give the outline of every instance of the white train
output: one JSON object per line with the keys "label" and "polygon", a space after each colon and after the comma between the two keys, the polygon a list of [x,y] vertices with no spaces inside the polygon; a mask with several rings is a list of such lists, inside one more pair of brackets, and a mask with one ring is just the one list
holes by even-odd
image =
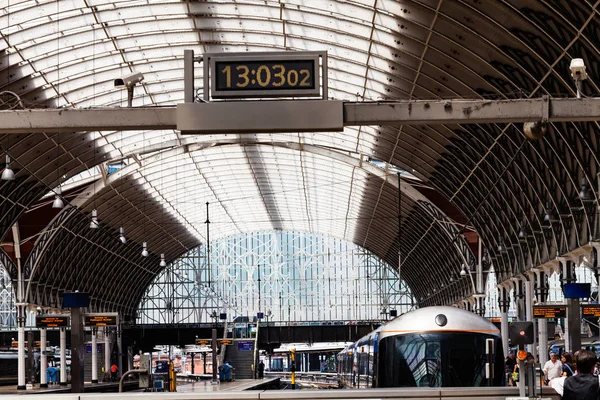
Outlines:
{"label": "white train", "polygon": [[440,306],[423,308],[404,314],[378,328],[338,354],[338,372],[341,385],[348,387],[474,387],[490,385],[486,376],[486,339],[492,339],[494,351],[493,365],[494,377],[490,383],[494,386],[501,386],[504,373],[504,361],[500,331],[489,321],[468,311],[453,307]]}

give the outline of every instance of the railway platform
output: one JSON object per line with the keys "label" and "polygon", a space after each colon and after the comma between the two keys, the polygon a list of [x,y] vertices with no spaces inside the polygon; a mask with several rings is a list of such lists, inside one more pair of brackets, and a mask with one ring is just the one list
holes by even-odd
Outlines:
{"label": "railway platform", "polygon": [[[273,377],[260,380],[244,379],[231,382],[225,382],[213,384],[209,381],[180,382],[177,386],[177,393],[197,393],[236,392],[262,390],[273,385],[277,385],[280,379],[279,377]],[[28,397],[28,395],[35,395],[39,399],[38,395],[54,395],[50,397],[54,399],[56,395],[68,395],[60,399],[77,399],[77,395],[71,395],[69,385],[44,388],[34,388],[26,391],[18,390],[13,385],[9,386],[0,387],[0,395],[19,395],[19,399]],[[110,392],[118,392],[118,383],[114,382],[112,383],[100,383],[96,384],[86,383],[85,387],[85,391],[81,398],[87,398],[87,393],[91,394],[101,392],[102,398]],[[125,382],[124,385],[124,392],[140,393],[138,380]],[[122,397],[128,394],[119,393]]]}
{"label": "railway platform", "polygon": [[[495,400],[518,399],[518,388],[493,387],[485,388],[400,388],[381,389],[349,390],[240,390],[245,382],[237,381],[230,384],[213,385],[219,387],[209,387],[210,385],[187,384],[180,387],[176,393],[152,393],[152,400],[194,400],[276,400],[284,398],[288,400],[357,400],[361,399],[400,400],[451,400],[468,399]],[[139,399],[148,397],[149,393],[133,392],[127,393],[112,393],[54,394],[47,396],[53,400],[113,400],[125,398]],[[544,388],[538,400],[560,400],[560,396],[550,388]],[[40,399],[38,395],[24,395],[19,396],[19,400]]]}

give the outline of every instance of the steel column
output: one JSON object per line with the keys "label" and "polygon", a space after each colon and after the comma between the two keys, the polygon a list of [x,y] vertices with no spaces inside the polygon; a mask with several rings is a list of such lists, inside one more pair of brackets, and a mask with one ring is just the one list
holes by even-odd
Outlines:
{"label": "steel column", "polygon": [[91,355],[92,363],[92,383],[98,383],[98,365],[97,342],[97,327],[92,327],[91,339],[92,345]]}
{"label": "steel column", "polygon": [[[539,361],[542,366],[548,361],[548,322],[545,318],[537,319],[539,340],[539,349],[538,353]],[[536,275],[537,284],[536,287],[536,296],[539,303],[545,303],[547,300],[548,291],[547,286],[547,274],[541,269]]]}
{"label": "steel column", "polygon": [[[533,285],[534,283],[532,279],[527,279],[522,283],[524,283],[525,295],[525,313],[526,321],[533,322],[533,295],[534,291]],[[530,344],[526,346],[528,352],[535,355],[535,339],[534,344]]]}
{"label": "steel column", "polygon": [[40,369],[39,367],[40,373],[40,388],[48,388],[47,377],[47,348],[46,344],[47,340],[47,331],[45,327],[40,327]]}
{"label": "steel column", "polygon": [[110,376],[111,361],[110,342],[110,329],[107,325],[105,328],[104,326],[104,345],[105,343],[104,352],[104,367],[105,377],[108,373],[108,376]]}
{"label": "steel column", "polygon": [[504,286],[500,286],[499,306],[501,314],[501,335],[504,353],[505,359],[509,353],[509,346],[508,317],[508,312],[510,304],[509,297],[509,290]]}
{"label": "steel column", "polygon": [[66,328],[61,326],[60,331],[60,385],[67,385],[66,362]]}

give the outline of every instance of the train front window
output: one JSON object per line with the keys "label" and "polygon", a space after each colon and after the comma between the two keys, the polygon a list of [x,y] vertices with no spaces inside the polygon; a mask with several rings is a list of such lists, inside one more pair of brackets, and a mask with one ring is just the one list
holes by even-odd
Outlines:
{"label": "train front window", "polygon": [[486,357],[484,353],[485,341],[490,336],[474,333],[460,332],[449,334],[428,333],[406,335],[384,338],[380,344],[380,367],[381,377],[379,387],[473,387],[485,385],[485,367]]}

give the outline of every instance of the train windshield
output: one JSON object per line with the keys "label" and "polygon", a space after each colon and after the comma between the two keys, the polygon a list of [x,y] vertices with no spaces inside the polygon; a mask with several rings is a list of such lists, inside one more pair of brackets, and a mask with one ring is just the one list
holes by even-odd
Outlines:
{"label": "train windshield", "polygon": [[[388,337],[380,341],[380,365],[381,377],[379,383],[379,387],[475,387],[487,384],[485,373],[486,356],[484,352],[486,339],[495,337],[477,333],[458,332],[451,334],[427,333]],[[502,354],[501,342],[497,340],[496,354]],[[503,369],[502,356],[496,358],[500,363],[500,374]]]}

